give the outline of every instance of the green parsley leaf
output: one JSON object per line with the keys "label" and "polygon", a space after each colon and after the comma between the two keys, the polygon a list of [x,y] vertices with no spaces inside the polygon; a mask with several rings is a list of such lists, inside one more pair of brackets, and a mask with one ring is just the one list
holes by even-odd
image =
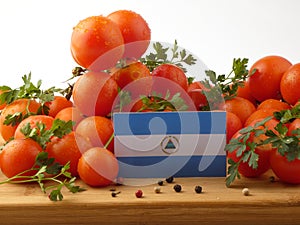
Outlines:
{"label": "green parsley leaf", "polygon": [[173,46],[171,49],[169,47],[165,47],[159,42],[154,42],[152,46],[154,50],[155,51],[150,53],[144,57],[139,59],[139,61],[146,65],[149,69],[151,71],[152,71],[158,66],[162,64],[173,64],[179,67],[185,72],[187,72],[187,69],[183,66],[186,65],[194,65],[197,61],[195,57],[191,54],[187,54],[187,51],[184,49],[180,49],[177,43],[176,39]]}

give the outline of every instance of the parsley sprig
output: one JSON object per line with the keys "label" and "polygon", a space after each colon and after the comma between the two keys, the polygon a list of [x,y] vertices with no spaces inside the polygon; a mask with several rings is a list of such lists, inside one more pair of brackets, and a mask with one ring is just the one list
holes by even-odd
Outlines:
{"label": "parsley sprig", "polygon": [[277,112],[274,113],[274,117],[280,121],[274,129],[278,132],[276,133],[271,130],[267,130],[266,134],[269,138],[265,140],[264,144],[268,144],[271,143],[274,148],[276,148],[281,155],[286,157],[288,161],[292,161],[296,159],[300,159],[300,128],[293,130],[291,135],[288,135],[288,129],[286,125],[284,125],[290,123],[293,121],[298,118],[300,118],[300,104],[297,105],[290,109],[284,110]]}
{"label": "parsley sprig", "polygon": [[[23,83],[20,87],[13,89],[7,86],[0,86],[0,90],[4,91],[0,96],[0,104],[4,103],[9,104],[13,102],[18,99],[24,99],[37,100],[41,105],[38,110],[35,114],[48,114],[50,108],[45,103],[52,101],[56,92],[57,94],[61,89],[53,87],[49,88],[45,90],[41,89],[42,82],[40,79],[35,86],[31,80],[31,72],[27,75],[22,76]],[[34,113],[28,111],[26,114],[16,113],[12,115],[8,115],[3,123],[7,125],[11,124],[13,125],[18,123],[27,117],[34,114]]]}
{"label": "parsley sprig", "polygon": [[[85,189],[75,185],[76,177],[72,177],[72,176],[68,170],[70,168],[70,164],[68,163],[63,166],[59,164],[54,162],[54,158],[48,158],[48,152],[40,152],[36,158],[36,162],[33,167],[16,175],[1,182],[0,184],[11,183],[15,184],[22,183],[30,183],[37,182],[39,185],[43,193],[45,193],[50,190],[52,190],[48,196],[51,201],[63,200],[62,188],[65,187],[72,193],[80,192],[85,190]],[[30,172],[35,172],[35,175],[24,175]],[[49,174],[45,177],[45,173]]]}
{"label": "parsley sprig", "polygon": [[205,94],[208,101],[211,105],[208,109],[215,109],[222,101],[233,98],[237,96],[237,91],[239,87],[243,87],[246,80],[250,76],[256,71],[254,70],[250,75],[247,68],[248,60],[247,58],[234,58],[231,71],[226,75],[225,74],[217,75],[215,71],[211,70],[205,71],[207,78],[200,82],[205,86],[205,90],[203,90],[204,94]]}
{"label": "parsley sprig", "polygon": [[21,131],[25,136],[26,138],[30,138],[39,143],[42,148],[45,149],[48,142],[49,143],[51,139],[51,138],[55,136],[61,138],[65,135],[71,132],[74,124],[74,122],[70,120],[68,121],[67,122],[59,119],[55,119],[50,129],[46,129],[45,123],[39,122],[36,125],[36,127],[32,128],[29,123],[25,124],[21,129]]}
{"label": "parsley sprig", "polygon": [[141,111],[145,110],[160,111],[168,110],[171,111],[184,111],[188,109],[188,107],[185,102],[181,97],[179,92],[174,94],[172,97],[169,91],[167,91],[165,97],[160,94],[153,92],[151,95],[147,96],[142,95],[140,98],[143,104],[143,106],[138,110]]}
{"label": "parsley sprig", "polygon": [[[249,126],[242,129],[239,132],[240,135],[236,138],[231,139],[229,143],[225,147],[225,151],[232,152],[236,151],[236,155],[239,159],[237,162],[230,158],[228,158],[228,170],[226,180],[226,185],[228,188],[236,178],[240,179],[240,175],[238,171],[239,165],[243,162],[247,162],[250,167],[254,169],[258,168],[258,163],[259,155],[255,151],[256,147],[265,144],[261,142],[259,143],[250,141],[251,136],[257,137],[265,133],[266,133],[267,129],[265,123],[273,117],[268,117],[263,120],[256,123],[252,126]],[[263,127],[260,130],[259,127]]]}
{"label": "parsley sprig", "polygon": [[[49,199],[52,201],[63,200],[62,188],[65,187],[71,192],[74,193],[84,191],[85,189],[75,185],[76,177],[73,177],[69,171],[70,166],[69,162],[64,165],[57,163],[54,158],[48,158],[48,153],[42,150],[37,156],[35,160],[35,164],[31,168],[1,182],[0,184],[11,183],[30,183],[37,182],[44,193],[50,190]],[[73,123],[72,121],[64,121],[59,119],[55,119],[51,128],[47,130],[44,123],[38,122],[36,125],[36,127],[32,128],[29,123],[25,124],[21,129],[21,131],[25,136],[25,138],[30,138],[37,142],[42,148],[44,150],[49,142],[50,142],[52,137],[56,137],[61,138],[72,131]],[[25,175],[30,172],[35,172],[34,175]]]}
{"label": "parsley sprig", "polygon": [[[288,161],[292,161],[296,159],[300,159],[300,128],[294,130],[291,135],[288,135],[288,129],[286,125],[291,122],[295,119],[300,117],[300,104],[290,109],[274,112],[274,117],[280,122],[274,127],[275,133],[273,130],[267,129],[266,122],[273,118],[272,116],[266,118],[261,121],[257,122],[254,126],[249,126],[244,128],[239,131],[240,135],[238,138],[232,139],[230,141],[225,148],[226,151],[231,152],[236,151],[236,156],[241,158],[236,162],[229,158],[228,161],[228,175],[226,178],[226,186],[229,187],[236,178],[240,178],[240,175],[238,171],[238,168],[241,162],[247,162],[250,168],[256,169],[258,165],[259,155],[254,151],[258,146],[269,145],[271,144],[272,148],[279,152],[278,153],[287,158]],[[267,136],[265,140],[258,142],[249,141],[250,135],[258,136],[263,134]],[[256,129],[262,125],[263,129]]]}
{"label": "parsley sprig", "polygon": [[148,67],[150,71],[153,71],[159,65],[168,63],[173,64],[179,67],[185,72],[187,72],[187,69],[183,66],[186,65],[191,65],[195,64],[197,60],[196,59],[192,54],[188,54],[186,50],[184,49],[180,49],[177,43],[176,39],[172,48],[168,47],[164,47],[162,43],[158,42],[153,43],[152,47],[155,50],[144,57],[140,58],[139,60]]}

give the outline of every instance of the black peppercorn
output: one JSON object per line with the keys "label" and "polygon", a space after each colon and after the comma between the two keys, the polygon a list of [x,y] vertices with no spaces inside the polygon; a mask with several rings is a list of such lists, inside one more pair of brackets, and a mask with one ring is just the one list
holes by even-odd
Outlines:
{"label": "black peppercorn", "polygon": [[177,192],[181,192],[182,187],[180,186],[182,185],[177,184],[175,185],[174,185],[173,189]]}
{"label": "black peppercorn", "polygon": [[160,186],[164,185],[163,184],[163,182],[164,181],[160,180],[156,183]]}
{"label": "black peppercorn", "polygon": [[168,183],[172,183],[174,179],[174,177],[172,176],[167,178],[166,179],[167,184]]}
{"label": "black peppercorn", "polygon": [[202,187],[200,186],[195,186],[195,192],[197,193],[201,193],[202,191]]}
{"label": "black peppercorn", "polygon": [[117,195],[121,193],[120,191],[118,192],[112,192],[111,195],[112,197],[116,197]]}

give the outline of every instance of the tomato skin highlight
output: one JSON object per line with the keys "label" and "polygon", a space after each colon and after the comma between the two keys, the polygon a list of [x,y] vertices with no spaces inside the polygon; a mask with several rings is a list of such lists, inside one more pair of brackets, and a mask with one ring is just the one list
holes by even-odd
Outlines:
{"label": "tomato skin highlight", "polygon": [[[36,157],[42,150],[41,146],[36,142],[31,139],[14,139],[4,146],[4,147],[0,154],[0,163],[2,172],[6,177],[10,178],[26,170],[30,169],[34,166]],[[32,171],[24,174],[28,176],[33,175],[38,171]]]}
{"label": "tomato skin highlight", "polygon": [[122,34],[117,24],[111,20],[106,17],[102,16],[92,16],[84,19],[80,21],[73,29],[71,40],[71,53],[75,61],[81,66],[90,70],[95,71],[101,71],[112,67],[122,58],[124,51],[124,42]]}
{"label": "tomato skin highlight", "polygon": [[275,175],[282,181],[286,183],[295,184],[300,184],[300,160],[296,159],[292,161],[288,161],[286,157],[279,154],[277,150],[273,150],[270,157],[270,162],[271,168]]}
{"label": "tomato skin highlight", "polygon": [[119,27],[123,37],[125,46],[125,49],[123,58],[132,58],[139,59],[147,49],[149,45],[151,38],[151,31],[145,19],[139,14],[133,11],[129,10],[119,10],[109,14],[107,17],[116,23]]}
{"label": "tomato skin highlight", "polygon": [[107,186],[111,184],[116,178],[118,174],[119,168],[118,162],[114,154],[107,150],[103,148],[98,147],[94,147],[86,151],[79,160],[78,165],[78,173],[80,178],[87,184],[91,186],[100,187]]}

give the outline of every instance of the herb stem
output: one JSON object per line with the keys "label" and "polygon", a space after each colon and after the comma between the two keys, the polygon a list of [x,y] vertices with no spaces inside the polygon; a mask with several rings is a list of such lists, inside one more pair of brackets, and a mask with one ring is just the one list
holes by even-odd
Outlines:
{"label": "herb stem", "polygon": [[109,139],[104,146],[105,149],[107,149],[107,148],[112,141],[114,137],[114,133],[113,132]]}

